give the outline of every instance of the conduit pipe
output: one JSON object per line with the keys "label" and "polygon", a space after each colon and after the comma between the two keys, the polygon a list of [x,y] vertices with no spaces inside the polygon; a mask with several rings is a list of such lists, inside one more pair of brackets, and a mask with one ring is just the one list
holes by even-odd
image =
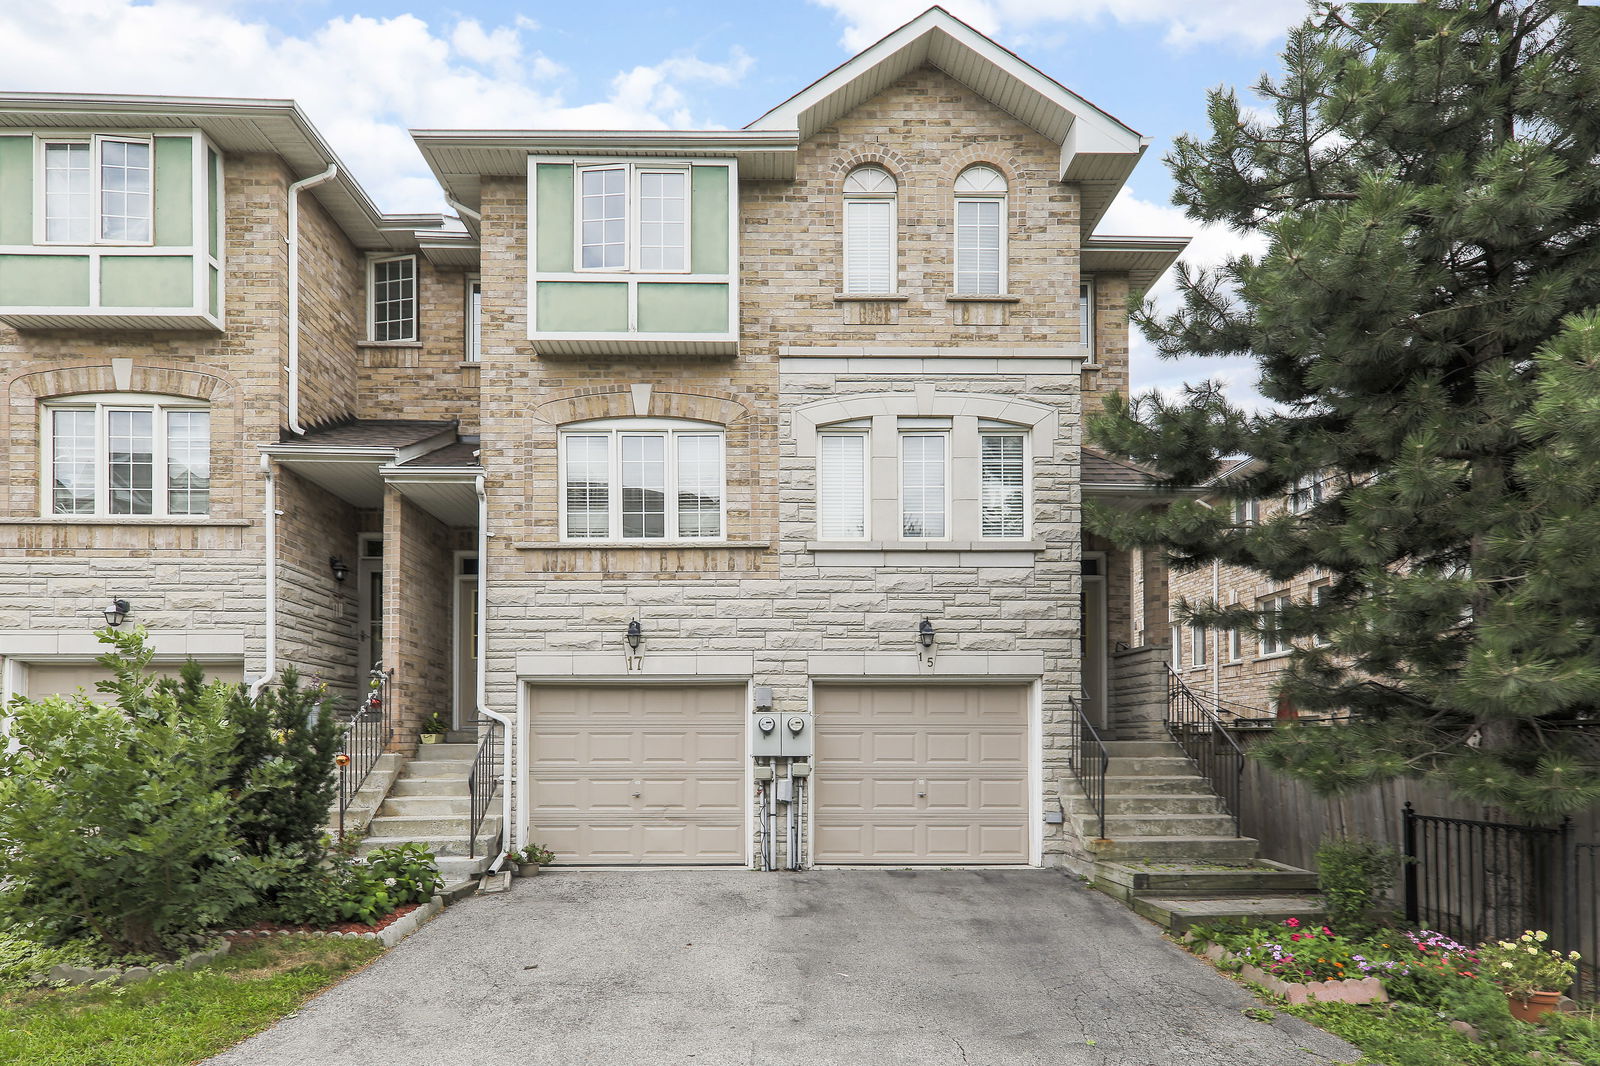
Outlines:
{"label": "conduit pipe", "polygon": [[478,551],[476,644],[478,652],[476,666],[476,705],[479,716],[489,718],[502,726],[504,738],[501,754],[502,821],[503,845],[488,872],[498,872],[508,853],[523,842],[512,839],[512,800],[511,751],[513,740],[513,724],[511,720],[488,707],[486,696],[487,654],[487,603],[489,546],[488,507],[485,475],[479,474],[475,479],[475,489],[478,501]]}
{"label": "conduit pipe", "polygon": [[337,165],[331,165],[324,172],[293,183],[289,186],[287,234],[288,256],[287,297],[288,335],[287,344],[288,420],[291,431],[302,435],[305,431],[300,421],[299,402],[299,271],[298,238],[299,196],[301,191],[333,179],[338,173]]}
{"label": "conduit pipe", "polygon": [[276,531],[277,519],[275,477],[271,458],[264,454],[260,457],[264,484],[264,508],[263,517],[265,546],[264,550],[265,584],[265,624],[266,628],[265,661],[262,676],[250,685],[249,694],[253,701],[277,677],[277,586]]}

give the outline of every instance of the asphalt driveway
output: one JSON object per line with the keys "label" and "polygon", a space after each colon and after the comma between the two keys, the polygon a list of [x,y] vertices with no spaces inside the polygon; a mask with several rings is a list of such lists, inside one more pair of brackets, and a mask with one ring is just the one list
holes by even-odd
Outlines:
{"label": "asphalt driveway", "polygon": [[1296,1066],[1357,1060],[1349,1045],[1289,1017],[1263,1024],[1241,1013],[1257,1003],[1232,982],[1162,938],[1154,927],[1063,873],[1042,871],[653,871],[550,871],[501,895],[476,897],[450,908],[385,957],[268,1031],[210,1062],[222,1066],[493,1066],[497,1064],[851,1066],[1023,1064],[1121,1066]]}

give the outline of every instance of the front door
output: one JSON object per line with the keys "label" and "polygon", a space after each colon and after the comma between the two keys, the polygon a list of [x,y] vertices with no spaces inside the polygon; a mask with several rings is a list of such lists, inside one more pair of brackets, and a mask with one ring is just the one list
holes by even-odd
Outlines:
{"label": "front door", "polygon": [[478,607],[478,558],[474,555],[462,555],[457,558],[454,608],[455,632],[453,641],[455,670],[455,726],[459,729],[473,729],[477,722]]}
{"label": "front door", "polygon": [[383,590],[383,540],[377,537],[363,537],[361,543],[357,575],[359,584],[358,660],[359,668],[357,691],[366,692],[369,671],[383,668],[384,647],[383,642],[384,599]]}

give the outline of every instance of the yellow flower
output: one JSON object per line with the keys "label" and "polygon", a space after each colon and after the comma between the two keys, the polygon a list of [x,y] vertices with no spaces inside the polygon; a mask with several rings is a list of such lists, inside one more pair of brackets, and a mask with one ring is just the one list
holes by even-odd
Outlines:
{"label": "yellow flower", "polygon": [[1501,963],[1502,969],[1513,969],[1513,964],[1509,961]]}
{"label": "yellow flower", "polygon": [[1548,938],[1548,934],[1544,931],[1538,931],[1535,935],[1535,939],[1540,942],[1545,942]]}

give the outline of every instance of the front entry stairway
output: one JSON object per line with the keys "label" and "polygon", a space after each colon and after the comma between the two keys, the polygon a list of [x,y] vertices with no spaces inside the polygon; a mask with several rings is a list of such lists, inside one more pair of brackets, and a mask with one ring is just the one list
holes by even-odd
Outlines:
{"label": "front entry stairway", "polygon": [[478,748],[476,733],[456,731],[447,735],[444,743],[419,745],[418,754],[403,767],[369,824],[359,850],[364,855],[374,850],[414,842],[431,850],[447,885],[479,876],[493,860],[501,822],[501,802],[497,794],[488,805],[473,848],[469,837],[471,804],[467,783]]}

